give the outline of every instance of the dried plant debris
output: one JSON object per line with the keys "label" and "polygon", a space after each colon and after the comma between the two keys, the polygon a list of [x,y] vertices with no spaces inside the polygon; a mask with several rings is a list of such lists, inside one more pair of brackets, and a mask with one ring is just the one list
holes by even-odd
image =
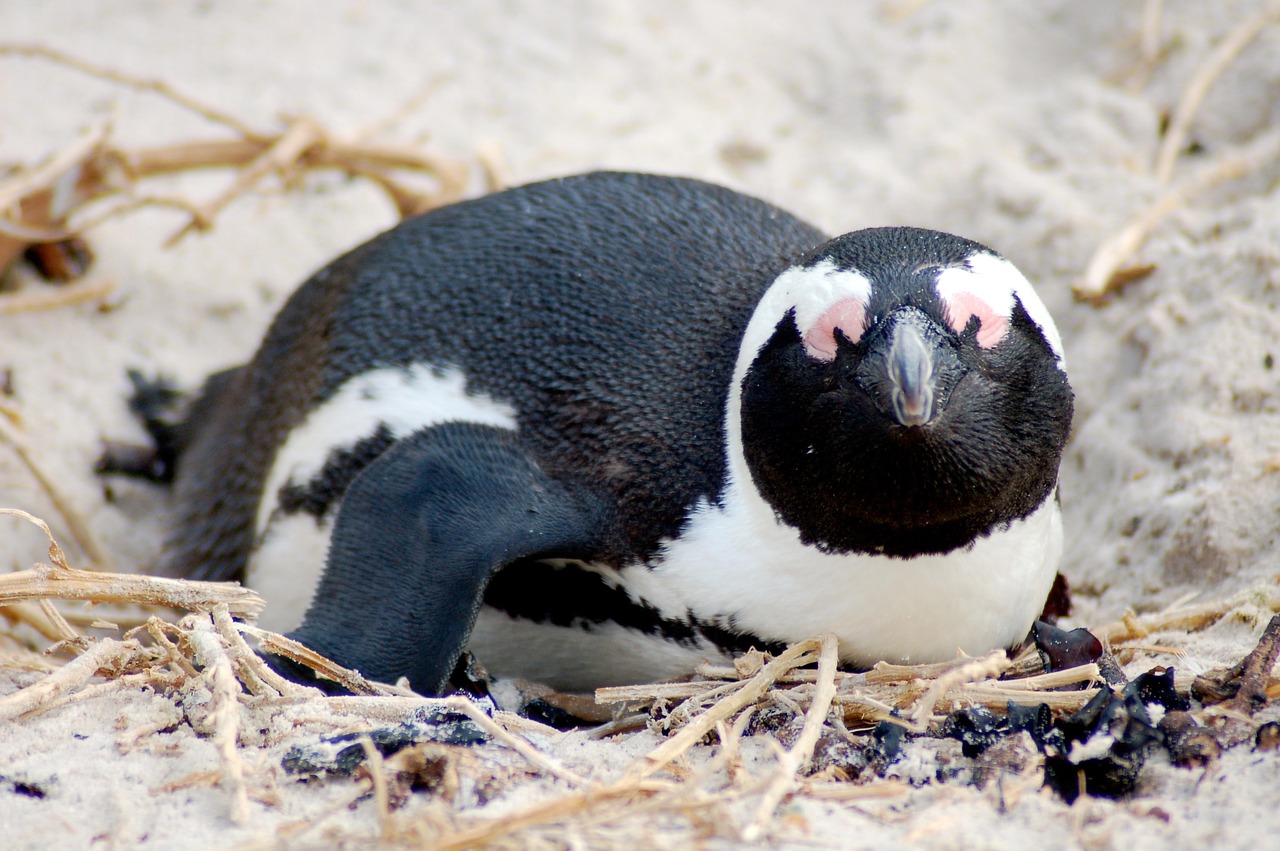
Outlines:
{"label": "dried plant debris", "polygon": [[1273,721],[1262,724],[1255,733],[1254,748],[1260,751],[1273,751],[1280,750],[1280,722]]}
{"label": "dried plant debris", "polygon": [[1196,679],[1191,688],[1198,699],[1207,704],[1229,702],[1229,708],[1235,712],[1250,716],[1267,703],[1276,684],[1275,678],[1271,675],[1280,652],[1280,614],[1270,620],[1256,648],[1237,665],[1224,671],[1212,671]]}
{"label": "dried plant debris", "polygon": [[57,283],[64,283],[75,280],[86,274],[93,260],[93,254],[87,242],[82,237],[73,236],[55,242],[35,243],[28,246],[22,255],[24,260],[45,280]]}
{"label": "dried plant debris", "polygon": [[1189,711],[1174,710],[1166,713],[1157,725],[1173,763],[1178,766],[1188,768],[1204,768],[1219,757],[1222,751],[1221,739],[1213,729],[1201,725]]}
{"label": "dried plant debris", "polygon": [[[467,167],[460,162],[413,146],[375,141],[377,135],[409,109],[397,109],[385,120],[346,136],[338,136],[310,117],[294,117],[278,128],[257,128],[185,94],[164,81],[143,79],[98,66],[43,45],[0,45],[0,56],[15,61],[48,61],[119,86],[152,93],[230,133],[233,138],[210,138],[146,149],[123,149],[111,143],[112,127],[109,122],[96,126],[40,163],[0,168],[0,272],[25,255],[47,279],[65,281],[81,276],[93,258],[81,235],[97,224],[142,207],[157,206],[184,211],[187,220],[166,242],[171,245],[193,231],[212,228],[217,216],[233,202],[276,176],[283,187],[297,187],[304,172],[330,169],[370,181],[384,191],[403,217],[460,199],[467,180]],[[155,193],[150,186],[154,177],[199,169],[233,170],[233,179],[212,198],[201,201]],[[16,294],[0,296],[0,312],[43,309],[68,300],[31,299]]]}
{"label": "dried plant debris", "polygon": [[[1190,176],[1173,180],[1177,166],[1195,147],[1189,140],[1189,133],[1200,107],[1223,72],[1266,30],[1280,23],[1280,3],[1269,0],[1222,39],[1185,85],[1183,93],[1167,124],[1152,169],[1153,185],[1159,195],[1146,208],[1138,211],[1118,232],[1103,240],[1087,263],[1081,280],[1074,289],[1077,299],[1097,305],[1105,304],[1132,284],[1152,274],[1157,268],[1155,263],[1134,262],[1134,256],[1167,216],[1189,205],[1212,188],[1256,174],[1280,160],[1280,132],[1262,132],[1235,151],[1228,151]],[[1149,71],[1153,68],[1158,51],[1149,46],[1155,41],[1156,21],[1143,28],[1143,66]]]}
{"label": "dried plant debris", "polygon": [[[785,833],[789,798],[858,803],[893,802],[922,784],[970,784],[1013,796],[1042,785],[1067,802],[1082,796],[1132,797],[1152,756],[1163,751],[1174,766],[1204,770],[1228,747],[1244,744],[1264,753],[1280,749],[1280,726],[1252,719],[1280,690],[1271,674],[1280,637],[1280,616],[1271,620],[1257,648],[1236,666],[1194,680],[1159,665],[1127,682],[1103,678],[1110,654],[1146,646],[1152,636],[1203,629],[1229,613],[1280,609],[1280,593],[1253,591],[1236,600],[1138,616],[1089,630],[1038,629],[1036,644],[1013,660],[1003,653],[915,667],[882,663],[864,672],[839,671],[832,635],[801,642],[774,656],[752,650],[729,667],[704,666],[692,681],[601,689],[592,700],[531,686],[516,689],[516,703],[545,718],[548,706],[575,715],[577,727],[612,718],[593,732],[563,732],[496,707],[483,670],[467,658],[456,676],[467,692],[444,699],[424,699],[402,688],[374,683],[250,622],[262,602],[234,584],[173,582],[157,585],[149,578],[74,570],[51,537],[50,564],[0,578],[0,612],[17,628],[35,628],[52,643],[45,654],[0,653],[0,670],[21,674],[21,687],[0,698],[0,718],[12,724],[112,695],[144,692],[160,703],[158,716],[120,734],[122,754],[157,736],[186,732],[212,743],[217,769],[203,768],[152,793],[202,786],[219,788],[231,819],[251,827],[255,808],[277,807],[284,783],[299,791],[315,783],[341,791],[342,806],[327,816],[286,824],[263,837],[264,847],[297,839],[323,823],[325,841],[381,841],[455,849],[480,845],[607,841],[639,826],[685,840],[698,835],[747,842]],[[191,613],[174,620],[140,612],[118,638],[89,638],[50,601],[57,599],[178,607]],[[621,760],[583,766],[566,763],[554,743],[606,738],[617,741]],[[281,677],[258,653],[279,654],[346,689],[341,697]],[[0,776],[0,792],[38,797],[49,792],[43,779]],[[376,815],[375,838],[337,815],[364,800]],[[70,654],[61,665],[47,652]]]}

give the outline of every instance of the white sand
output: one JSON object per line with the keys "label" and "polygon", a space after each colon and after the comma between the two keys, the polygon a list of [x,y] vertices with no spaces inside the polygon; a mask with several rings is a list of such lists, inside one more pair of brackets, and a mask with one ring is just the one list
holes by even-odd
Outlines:
{"label": "white sand", "polygon": [[[1096,246],[1162,193],[1152,171],[1161,120],[1214,46],[1262,1],[1167,3],[1159,35],[1164,54],[1144,82],[1139,76],[1141,2],[674,2],[313,4],[300,2],[175,4],[62,0],[0,7],[0,39],[50,44],[81,58],[168,82],[265,130],[282,114],[311,114],[337,134],[352,133],[396,109],[432,79],[435,93],[387,134],[465,160],[483,146],[498,150],[513,182],[606,167],[695,175],[768,198],[833,232],[897,222],[950,230],[992,245],[1034,279],[1063,331],[1077,400],[1077,429],[1064,466],[1062,495],[1069,541],[1063,570],[1075,583],[1080,621],[1112,619],[1129,607],[1158,608],[1192,591],[1209,601],[1272,581],[1280,551],[1278,376],[1263,360],[1280,354],[1280,195],[1276,167],[1213,191],[1167,218],[1135,259],[1158,269],[1103,309],[1073,303],[1070,292]],[[248,357],[275,309],[308,271],[395,221],[389,203],[369,186],[325,177],[302,193],[253,195],[227,209],[212,232],[160,248],[182,217],[153,210],[100,226],[90,237],[99,259],[90,276],[119,284],[110,313],[89,306],[0,318],[0,370],[11,368],[25,431],[38,456],[123,570],[153,559],[162,526],[162,494],[148,486],[113,481],[114,503],[90,471],[103,437],[141,438],[124,407],[126,367],[166,372],[185,384]],[[280,824],[320,811],[342,791],[281,783],[284,804],[254,807],[255,828],[233,828],[219,788],[152,794],[169,781],[217,767],[212,745],[183,726],[119,753],[118,743],[174,710],[166,700],[141,694],[81,705],[0,730],[0,778],[24,777],[51,790],[43,801],[11,793],[0,781],[0,821],[8,847],[222,847],[269,836]],[[1238,748],[1205,773],[1152,765],[1134,802],[1085,801],[1071,809],[1033,787],[1002,813],[995,794],[950,784],[923,787],[892,807],[796,801],[778,839],[868,848],[911,841],[931,847],[1261,847],[1280,827],[1280,759]],[[39,61],[0,57],[0,159],[31,162],[70,142],[81,128],[114,114],[117,143],[137,147],[224,134],[166,102]],[[1204,151],[1177,164],[1174,183],[1280,124],[1280,27],[1250,46],[1210,91],[1190,136]],[[1264,617],[1256,612],[1186,642],[1189,659],[1152,658],[1196,670],[1237,661],[1255,642]],[[46,495],[8,449],[0,446],[0,502],[46,517],[66,544],[70,537]],[[0,518],[0,568],[24,568],[45,555],[40,534]],[[617,746],[568,740],[556,747],[580,772],[620,763]],[[179,180],[163,189],[209,198],[223,177]],[[5,693],[30,679],[5,673]],[[368,803],[348,818],[373,821]]]}

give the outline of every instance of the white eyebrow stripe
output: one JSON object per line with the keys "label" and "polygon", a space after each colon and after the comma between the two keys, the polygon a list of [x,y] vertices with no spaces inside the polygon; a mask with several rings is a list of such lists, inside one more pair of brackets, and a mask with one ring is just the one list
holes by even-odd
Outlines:
{"label": "white eyebrow stripe", "polygon": [[1013,291],[1007,286],[1005,281],[995,280],[976,271],[961,267],[945,267],[938,273],[935,286],[939,298],[945,303],[949,303],[954,296],[961,293],[975,296],[988,305],[994,313],[1007,319],[1011,318],[1014,304]]}
{"label": "white eyebrow stripe", "polygon": [[967,260],[968,268],[955,266],[945,268],[938,274],[935,285],[939,298],[945,302],[957,293],[972,294],[987,303],[996,314],[1011,318],[1015,301],[1020,303],[1027,315],[1039,329],[1054,355],[1060,368],[1065,370],[1065,358],[1061,337],[1047,309],[1032,285],[1011,262],[995,254],[981,252],[971,255]]}
{"label": "white eyebrow stripe", "polygon": [[779,320],[787,309],[794,308],[796,324],[802,336],[807,333],[833,305],[850,298],[859,299],[865,308],[869,307],[872,285],[870,280],[859,272],[840,269],[830,260],[823,260],[812,267],[792,267],[784,271],[775,281],[767,295],[778,300],[779,306],[786,305],[778,315]]}

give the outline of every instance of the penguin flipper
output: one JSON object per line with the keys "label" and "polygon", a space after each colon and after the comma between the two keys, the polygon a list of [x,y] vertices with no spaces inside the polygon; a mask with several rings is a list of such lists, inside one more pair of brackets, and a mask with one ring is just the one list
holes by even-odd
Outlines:
{"label": "penguin flipper", "polygon": [[302,625],[292,637],[373,679],[391,682],[404,675],[418,692],[437,695],[444,688],[467,641],[489,580],[496,572],[517,561],[546,558],[590,558],[598,549],[608,513],[604,500],[583,488],[574,488],[543,473],[520,445],[515,432],[491,426],[456,422],[427,428],[397,442],[360,473],[347,489],[335,523],[325,570]]}

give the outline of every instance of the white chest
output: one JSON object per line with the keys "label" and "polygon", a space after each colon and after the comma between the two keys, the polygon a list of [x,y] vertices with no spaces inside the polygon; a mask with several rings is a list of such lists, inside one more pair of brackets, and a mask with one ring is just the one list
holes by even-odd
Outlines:
{"label": "white chest", "polygon": [[732,487],[724,508],[702,507],[693,517],[684,535],[666,546],[663,560],[652,570],[627,578],[631,592],[665,608],[684,605],[701,617],[729,618],[739,630],[777,641],[794,642],[828,631],[839,637],[842,660],[859,666],[879,661],[928,662],[949,659],[961,650],[973,655],[1012,645],[1024,639],[1043,606],[1054,579],[1062,547],[1060,512],[1052,497],[1032,515],[978,540],[968,548],[943,555],[929,555],[906,559],[866,555],[831,555],[802,544],[796,531],[777,522],[762,503],[753,505]]}

